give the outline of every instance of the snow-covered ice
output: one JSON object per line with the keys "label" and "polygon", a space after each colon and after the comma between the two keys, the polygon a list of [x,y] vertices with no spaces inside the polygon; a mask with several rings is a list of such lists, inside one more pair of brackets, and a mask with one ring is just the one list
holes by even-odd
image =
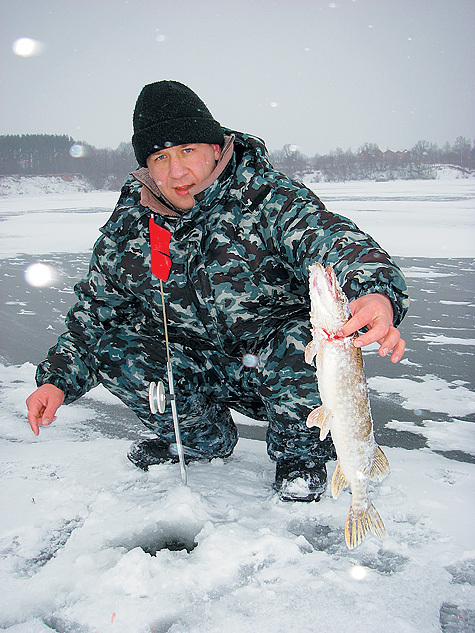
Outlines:
{"label": "snow-covered ice", "polygon": [[475,250],[474,199],[475,177],[463,180],[397,181],[373,183],[368,187],[368,182],[318,183],[312,186],[329,209],[350,217],[363,229],[367,231],[391,254],[402,256],[451,257],[473,257]]}
{"label": "snow-covered ice", "polygon": [[38,256],[53,252],[69,253],[89,251],[99,235],[98,229],[106,222],[118,198],[117,192],[101,191],[94,191],[85,193],[64,193],[30,197],[21,195],[0,198],[0,215],[2,222],[0,235],[2,239],[0,257],[12,257],[19,253],[27,253]]}
{"label": "snow-covered ice", "polygon": [[[347,551],[342,530],[351,499],[346,492],[335,502],[328,494],[319,504],[284,504],[272,495],[273,469],[262,442],[242,439],[232,458],[188,466],[189,487],[181,486],[178,466],[153,467],[148,474],[134,469],[124,456],[129,442],[89,432],[87,404],[63,410],[55,423],[37,441],[22,422],[23,402],[33,385],[33,366],[3,368],[2,421],[2,569],[1,624],[10,631],[98,631],[242,632],[380,631],[383,622],[387,632],[438,630],[440,605],[458,605],[458,617],[472,618],[475,554],[472,534],[474,474],[473,464],[451,461],[428,450],[416,451],[384,447],[392,468],[390,476],[372,490],[372,499],[385,521],[388,534],[383,541],[370,537],[356,551]],[[190,550],[160,549],[177,540]]]}
{"label": "snow-covered ice", "polygon": [[[329,208],[352,217],[395,255],[435,259],[412,260],[405,271],[409,280],[420,284],[411,319],[419,340],[409,341],[407,356],[397,368],[383,362],[369,380],[376,408],[381,399],[397,399],[399,415],[385,424],[392,437],[418,434],[426,445],[415,451],[393,443],[383,446],[392,470],[384,481],[371,487],[371,498],[384,521],[388,535],[382,540],[370,535],[355,551],[346,549],[343,532],[351,496],[345,491],[334,501],[328,491],[318,504],[282,504],[272,491],[274,468],[261,441],[241,438],[231,458],[188,466],[188,487],[181,486],[178,465],[155,466],[147,474],[134,468],[125,457],[132,435],[141,431],[126,419],[126,409],[101,387],[58,413],[58,419],[35,439],[26,422],[24,400],[34,388],[34,366],[25,359],[19,364],[0,363],[1,409],[0,629],[13,633],[159,633],[342,633],[395,633],[466,632],[475,630],[475,507],[474,426],[475,396],[468,375],[452,377],[427,366],[427,358],[448,349],[465,363],[473,354],[473,332],[464,327],[475,301],[447,294],[440,308],[451,319],[462,315],[457,331],[448,332],[430,310],[438,300],[438,284],[445,280],[449,290],[458,270],[466,276],[475,254],[475,183],[465,181],[406,183],[320,183],[314,186]],[[32,255],[50,262],[54,253],[74,254],[89,250],[118,195],[108,192],[0,198],[0,255],[5,263],[14,261],[20,271]],[[40,339],[45,336],[31,299],[33,289],[20,298],[1,297]],[[70,298],[71,279],[58,284],[58,296]],[[440,255],[462,259],[451,265],[438,265]],[[429,356],[422,358],[415,351],[427,346]],[[104,426],[96,424],[99,410]]]}

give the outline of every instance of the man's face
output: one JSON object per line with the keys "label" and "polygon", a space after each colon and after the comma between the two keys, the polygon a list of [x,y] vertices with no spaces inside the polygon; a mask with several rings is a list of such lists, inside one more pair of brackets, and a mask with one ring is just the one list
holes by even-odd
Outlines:
{"label": "man's face", "polygon": [[220,155],[220,146],[200,143],[168,147],[155,153],[147,158],[147,165],[150,174],[161,192],[170,203],[177,208],[184,210],[192,209],[195,199],[187,192],[192,186],[201,184],[212,172]]}

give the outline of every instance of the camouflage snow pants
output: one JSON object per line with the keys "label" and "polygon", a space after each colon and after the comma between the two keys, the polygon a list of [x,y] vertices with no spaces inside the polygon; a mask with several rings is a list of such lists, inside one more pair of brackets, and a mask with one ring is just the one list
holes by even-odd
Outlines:
{"label": "camouflage snow pants", "polygon": [[[260,349],[252,351],[258,358],[257,367],[245,367],[241,357],[233,357],[209,344],[209,349],[190,344],[170,343],[177,408],[183,444],[206,457],[223,457],[232,453],[238,438],[237,430],[230,413],[231,408],[252,418],[268,421],[267,448],[269,456],[276,461],[281,456],[313,457],[323,461],[336,457],[330,435],[322,443],[319,439],[319,429],[307,428],[305,422],[310,411],[320,404],[314,369],[304,361],[304,347],[311,337],[307,322],[295,320],[284,325]],[[143,423],[159,437],[170,444],[174,442],[173,421],[169,405],[165,414],[152,414],[149,409],[148,390],[150,381],[162,380],[168,392],[165,345],[163,340],[137,333],[133,328],[122,327],[112,329],[102,337],[95,351],[97,374],[101,383],[130,407]]]}

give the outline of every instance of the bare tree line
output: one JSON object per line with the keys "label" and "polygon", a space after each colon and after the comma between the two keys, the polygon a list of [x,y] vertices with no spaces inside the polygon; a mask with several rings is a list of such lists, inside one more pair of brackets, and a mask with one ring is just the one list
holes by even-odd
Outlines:
{"label": "bare tree line", "polygon": [[103,149],[98,149],[86,143],[78,141],[67,135],[38,135],[10,135],[0,136],[0,175],[55,175],[72,174],[84,176],[94,187],[115,189],[119,188],[127,177],[130,171],[136,168],[136,161],[132,147],[130,143],[122,143],[114,150],[109,148]]}
{"label": "bare tree line", "polygon": [[475,169],[475,143],[459,136],[453,144],[447,143],[441,148],[427,141],[419,141],[412,149],[400,151],[382,150],[375,143],[366,143],[354,152],[350,149],[343,151],[340,147],[324,155],[308,157],[301,153],[297,147],[292,145],[285,145],[283,149],[270,153],[271,160],[276,168],[293,177],[311,176],[316,181],[339,181],[369,179],[405,179],[436,178],[435,165],[450,165],[469,171]]}
{"label": "bare tree line", "polygon": [[[315,181],[338,181],[370,179],[403,179],[436,178],[435,165],[452,165],[468,173],[475,169],[475,143],[460,135],[453,144],[447,143],[441,148],[427,141],[420,141],[411,149],[402,151],[382,150],[375,143],[366,143],[354,152],[350,149],[343,151],[340,147],[324,155],[306,156],[295,145],[287,144],[281,149],[270,152],[270,157],[274,167],[291,177],[310,178]],[[0,136],[0,175],[42,175],[75,174],[85,177],[94,187],[116,189],[124,182],[130,171],[137,167],[131,143],[122,143],[115,149],[99,149],[66,135],[53,135],[35,134],[31,135],[10,135]]]}

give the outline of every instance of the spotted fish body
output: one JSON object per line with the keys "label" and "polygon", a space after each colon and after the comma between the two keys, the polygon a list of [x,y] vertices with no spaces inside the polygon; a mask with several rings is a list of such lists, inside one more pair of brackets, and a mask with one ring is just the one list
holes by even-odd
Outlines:
{"label": "spotted fish body", "polygon": [[353,345],[354,336],[341,337],[338,333],[351,315],[348,300],[339,285],[333,270],[316,263],[309,267],[309,289],[311,305],[310,318],[313,339],[305,349],[305,361],[311,364],[316,361],[316,373],[322,405],[310,413],[307,419],[307,427],[319,426],[322,441],[330,431],[338,459],[338,463],[331,482],[332,497],[336,499],[342,490],[349,486],[351,490],[351,504],[345,528],[346,545],[351,549],[360,544],[368,530],[381,538],[385,533],[384,523],[368,498],[367,492],[369,480],[379,481],[389,473],[389,463],[374,438],[371,412],[361,350]]}

